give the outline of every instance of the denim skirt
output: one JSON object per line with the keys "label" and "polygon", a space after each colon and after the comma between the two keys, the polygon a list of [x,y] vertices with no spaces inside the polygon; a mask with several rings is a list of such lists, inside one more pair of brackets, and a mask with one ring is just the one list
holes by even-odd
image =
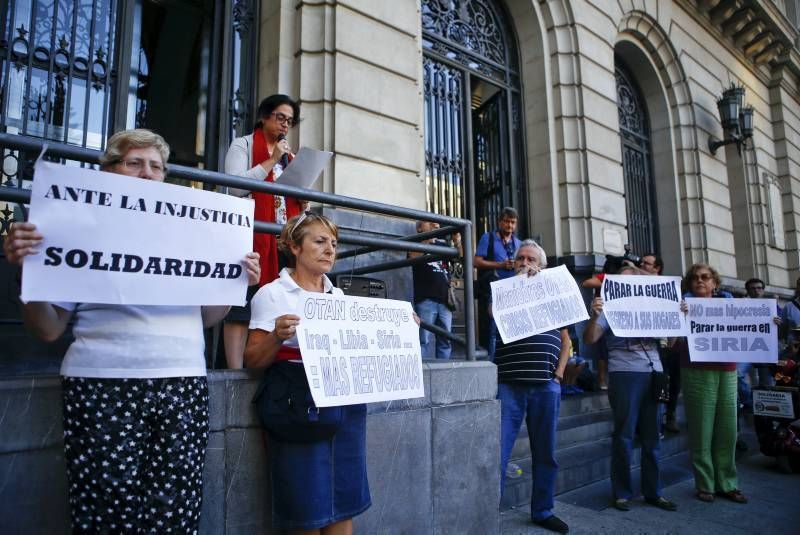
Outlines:
{"label": "denim skirt", "polygon": [[272,516],[274,528],[293,530],[307,530],[318,529],[336,522],[354,517],[367,509],[371,505],[366,466],[366,404],[345,406],[344,421],[334,437],[328,440],[307,444],[288,443],[268,438],[268,452],[271,471]]}

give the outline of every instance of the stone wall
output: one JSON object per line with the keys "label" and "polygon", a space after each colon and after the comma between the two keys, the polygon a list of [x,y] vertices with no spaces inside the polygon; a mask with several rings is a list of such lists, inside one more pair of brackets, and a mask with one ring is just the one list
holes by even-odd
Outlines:
{"label": "stone wall", "polygon": [[[628,239],[625,188],[623,178],[614,66],[622,60],[633,73],[648,107],[652,145],[651,153],[660,245],[668,273],[680,273],[692,262],[705,261],[717,267],[729,283],[740,287],[748,277],[762,277],[773,292],[783,293],[800,273],[800,245],[797,240],[800,189],[798,185],[800,88],[797,31],[766,2],[740,9],[733,2],[651,1],[608,2],[601,0],[561,1],[542,3],[506,0],[519,39],[524,78],[529,159],[552,143],[550,168],[557,176],[549,176],[546,165],[530,166],[536,172],[528,178],[534,211],[543,209],[532,232],[557,239],[556,253],[562,255],[618,253]],[[723,138],[715,100],[731,82],[746,88],[746,103],[755,107],[753,142],[740,154],[733,144],[710,153],[708,138]],[[750,43],[747,29],[756,26],[793,45],[778,61],[764,42]],[[553,204],[548,190],[557,182],[559,203]],[[546,98],[547,115],[537,105]],[[541,61],[542,50],[551,57],[549,63]],[[530,125],[531,115],[538,121],[538,127]]]}
{"label": "stone wall", "polygon": [[423,103],[420,11],[418,1],[376,2],[365,0],[307,1],[281,0],[277,2],[262,0],[262,35],[259,84],[259,96],[278,90],[297,97],[301,103],[303,120],[289,136],[295,145],[333,151],[336,155],[315,186],[324,191],[421,209],[425,208],[424,160],[422,134]]}
{"label": "stone wall", "polygon": [[[499,532],[499,404],[496,400],[496,368],[487,362],[424,363],[426,398],[369,405],[367,444],[372,507],[354,521],[357,533],[386,533],[487,534]],[[2,533],[68,533],[68,511],[62,437],[60,381],[56,376],[0,381],[0,523]],[[206,457],[201,532],[211,534],[272,533],[264,438],[250,403],[258,383],[255,372],[227,371],[210,374],[210,436]]]}

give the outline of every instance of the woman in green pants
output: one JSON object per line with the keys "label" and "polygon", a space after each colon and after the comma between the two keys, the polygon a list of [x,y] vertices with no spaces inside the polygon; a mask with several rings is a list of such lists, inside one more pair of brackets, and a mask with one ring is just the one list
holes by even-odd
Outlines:
{"label": "woman in green pants", "polygon": [[[747,499],[739,489],[735,459],[735,447],[737,432],[737,375],[735,363],[690,363],[687,341],[682,337],[675,346],[681,356],[681,377],[688,428],[691,459],[694,473],[697,499],[711,503],[717,495],[738,503],[746,503]],[[701,298],[716,297],[732,297],[728,292],[719,292],[720,276],[715,269],[706,264],[693,264],[684,277],[685,296]]]}

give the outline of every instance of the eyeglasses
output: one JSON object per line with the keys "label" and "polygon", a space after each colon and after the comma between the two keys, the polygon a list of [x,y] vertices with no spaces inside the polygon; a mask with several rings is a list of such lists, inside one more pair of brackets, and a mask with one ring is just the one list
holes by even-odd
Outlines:
{"label": "eyeglasses", "polygon": [[690,280],[693,281],[700,281],[707,282],[713,279],[713,275],[706,273],[703,273],[699,274],[695,274],[691,275]]}
{"label": "eyeglasses", "polygon": [[507,256],[507,258],[514,258],[515,248],[513,241],[513,240],[510,241],[504,244],[504,246]]}
{"label": "eyeglasses", "polygon": [[282,113],[276,112],[272,112],[269,117],[274,117],[278,123],[287,125],[290,128],[294,127],[297,124],[295,119]]}
{"label": "eyeglasses", "polygon": [[152,174],[161,177],[163,177],[166,171],[166,167],[160,162],[143,160],[144,159],[134,158],[136,159],[121,160],[116,163],[120,164],[128,171],[135,174],[139,174],[145,167],[149,167]]}

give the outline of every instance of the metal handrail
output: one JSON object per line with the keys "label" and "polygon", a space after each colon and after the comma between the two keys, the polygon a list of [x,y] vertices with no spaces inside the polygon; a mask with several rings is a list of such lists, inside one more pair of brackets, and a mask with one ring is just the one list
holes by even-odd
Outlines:
{"label": "metal handrail", "polygon": [[[418,252],[445,258],[458,257],[459,253],[457,248],[426,243],[416,243],[414,241],[451,233],[455,228],[461,232],[464,251],[473,251],[471,221],[423,211],[273,182],[260,181],[218,172],[177,165],[168,165],[169,176],[226,187],[292,197],[345,208],[409,219],[435,222],[444,227],[430,233],[417,234],[399,239],[365,236],[346,230],[340,232],[339,241],[366,247],[347,256],[386,249]],[[48,155],[95,164],[99,162],[100,151],[19,135],[0,133],[0,147],[39,153],[46,143]],[[475,314],[473,306],[465,306],[466,339],[465,350],[467,360],[475,360],[476,353],[474,324]],[[0,187],[0,200],[22,204],[30,202],[30,192],[20,188]],[[474,296],[471,273],[473,269],[472,256],[466,253],[463,258],[465,278],[464,291],[465,304],[473,303]],[[284,226],[275,223],[255,222],[254,232],[279,234]],[[416,259],[396,261],[396,267],[413,264]],[[358,268],[361,273],[370,273],[370,265]],[[383,263],[371,267],[378,270],[389,269]]]}

